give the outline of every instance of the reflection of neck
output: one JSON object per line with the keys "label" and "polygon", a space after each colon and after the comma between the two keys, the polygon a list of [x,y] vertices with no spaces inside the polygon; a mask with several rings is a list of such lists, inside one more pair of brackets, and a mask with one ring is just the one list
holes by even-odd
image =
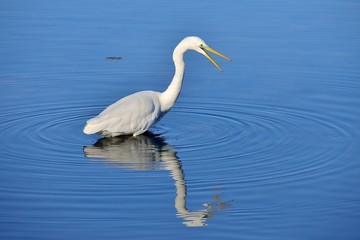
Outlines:
{"label": "reflection of neck", "polygon": [[208,211],[207,209],[195,211],[191,211],[187,209],[186,205],[186,201],[187,193],[186,184],[183,170],[181,166],[181,162],[175,158],[163,158],[166,159],[167,166],[166,168],[171,171],[171,176],[175,182],[176,190],[175,207],[178,213],[178,216],[184,219],[184,224],[190,227],[197,226],[205,226],[205,222],[207,218]]}
{"label": "reflection of neck", "polygon": [[167,169],[171,171],[171,175],[173,179],[175,182],[176,190],[175,207],[179,213],[185,213],[188,211],[186,207],[186,198],[187,192],[183,169],[182,169],[180,161],[176,159],[172,159],[174,160],[167,161]]}

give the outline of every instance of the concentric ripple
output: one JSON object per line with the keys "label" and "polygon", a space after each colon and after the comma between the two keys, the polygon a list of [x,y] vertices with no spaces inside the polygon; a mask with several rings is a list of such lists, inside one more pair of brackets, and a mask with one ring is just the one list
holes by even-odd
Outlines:
{"label": "concentric ripple", "polygon": [[80,151],[84,143],[84,136],[81,134],[83,125],[86,119],[84,115],[89,109],[85,108],[81,103],[73,103],[62,104],[60,108],[57,103],[48,103],[28,105],[23,105],[13,108],[3,109],[1,118],[6,120],[1,123],[2,134],[5,139],[0,147],[1,151],[9,158],[20,159],[24,160],[31,159],[39,162],[51,160],[55,162],[59,159],[66,160],[70,160],[74,158],[75,154]]}
{"label": "concentric ripple", "polygon": [[[346,126],[332,118],[316,113],[303,110],[261,105],[252,105],[222,102],[213,102],[186,100],[177,105],[153,130],[161,135],[183,155],[195,162],[195,167],[201,168],[202,164],[211,164],[215,166],[211,171],[244,171],[243,181],[255,181],[293,176],[301,178],[335,171],[332,160],[347,154],[352,137],[350,131]],[[82,128],[86,120],[99,112],[103,108],[92,103],[70,102],[59,106],[55,104],[47,103],[3,109],[1,118],[6,120],[1,123],[2,134],[6,140],[0,147],[3,154],[10,159],[32,159],[39,163],[49,161],[59,164],[65,164],[70,160],[74,165],[84,145],[89,145],[89,141],[95,141],[96,136],[87,136],[82,133]],[[237,165],[228,164],[230,159],[236,159]]]}
{"label": "concentric ripple", "polygon": [[[172,196],[176,193],[175,206],[178,215],[185,224],[204,225],[213,210],[198,208],[205,202],[211,202],[204,195],[212,194],[208,189],[221,185],[226,192],[225,203],[240,200],[240,191],[250,191],[241,198],[251,198],[256,187],[263,189],[265,195],[280,186],[290,192],[294,184],[313,184],[313,179],[332,180],[349,165],[345,160],[354,152],[354,138],[350,128],[345,123],[327,115],[304,110],[266,105],[242,104],[230,102],[219,102],[182,100],[176,106],[152,131],[158,134],[154,139],[150,136],[129,141],[95,141],[100,137],[95,135],[89,136],[82,133],[82,129],[86,120],[99,113],[105,107],[93,102],[77,102],[30,104],[20,105],[16,108],[3,108],[1,114],[2,143],[0,149],[3,157],[1,175],[6,177],[6,185],[3,189],[3,195],[19,201],[15,203],[8,201],[7,207],[24,206],[27,210],[26,216],[32,221],[39,220],[39,216],[45,216],[49,210],[48,205],[35,204],[27,199],[49,199],[52,215],[62,215],[57,206],[65,208],[70,214],[75,205],[78,209],[74,215],[66,214],[59,220],[66,222],[80,215],[85,218],[114,222],[125,212],[129,215],[138,211],[139,206],[148,210],[149,202],[155,211],[162,209],[164,204],[173,204]],[[287,203],[285,198],[280,203],[248,206],[246,211],[254,215],[270,216],[278,214]],[[328,204],[318,203],[308,206],[289,208],[306,212],[322,209],[327,210],[334,206],[342,207],[342,202],[337,200]],[[1,218],[6,221],[22,217],[9,211]],[[137,170],[155,170],[169,170],[170,173],[158,172],[157,179],[151,172],[142,173]],[[195,206],[187,204],[186,198],[199,202]],[[171,203],[162,201],[163,197],[171,194]],[[139,204],[126,205],[135,199]],[[150,211],[149,219],[158,214]],[[113,216],[113,208],[118,209],[118,214]],[[118,168],[130,169],[133,171],[119,171]],[[170,217],[168,213],[164,218],[165,223]],[[106,161],[94,161],[90,160],[100,158]],[[328,196],[338,199],[332,196],[333,191],[329,191]],[[128,219],[124,218],[121,223],[126,223]],[[52,217],[48,217],[49,221],[55,221]],[[175,185],[176,190],[168,188]],[[169,174],[174,180],[170,182]]]}
{"label": "concentric ripple", "polygon": [[[199,170],[206,164],[212,164],[213,173],[220,171],[243,171],[243,181],[257,181],[265,179],[281,179],[287,176],[287,182],[340,170],[338,165],[334,168],[334,160],[348,154],[352,139],[351,129],[339,121],[323,114],[296,109],[264,105],[252,105],[222,102],[190,101],[189,100],[174,109],[158,126],[156,130],[172,139],[179,151],[198,163]],[[233,166],[234,160],[238,163]]]}

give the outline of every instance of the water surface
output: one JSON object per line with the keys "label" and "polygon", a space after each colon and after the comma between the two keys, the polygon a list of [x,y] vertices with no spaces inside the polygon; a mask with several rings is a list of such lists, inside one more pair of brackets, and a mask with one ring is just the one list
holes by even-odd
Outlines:
{"label": "water surface", "polygon": [[[360,4],[356,1],[215,1],[208,3],[189,1],[176,2],[118,1],[92,2],[84,1],[55,2],[33,1],[4,1],[0,3],[0,125],[1,133],[0,152],[0,239],[335,239],[360,239],[360,161],[360,68]],[[136,138],[124,137],[109,139],[81,133],[85,122],[113,102],[133,92],[148,89],[162,91],[167,87],[173,75],[172,51],[178,42],[187,35],[199,35],[212,47],[230,57],[232,64],[216,58],[225,73],[220,72],[200,54],[190,52],[186,56],[186,74],[182,92],[174,108],[147,134]],[[122,57],[111,60],[109,56]]]}

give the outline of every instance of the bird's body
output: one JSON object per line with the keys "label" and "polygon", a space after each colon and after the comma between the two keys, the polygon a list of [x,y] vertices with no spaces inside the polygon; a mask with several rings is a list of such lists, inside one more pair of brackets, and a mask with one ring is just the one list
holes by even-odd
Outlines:
{"label": "bird's body", "polygon": [[221,70],[221,69],[217,64],[205,51],[206,50],[210,51],[225,58],[225,59],[230,60],[223,55],[207,46],[204,41],[197,37],[187,37],[178,44],[173,53],[173,59],[175,66],[175,74],[168,88],[164,92],[148,91],[143,91],[132,94],[123,98],[109,106],[97,116],[87,121],[87,123],[84,129],[84,133],[88,134],[92,134],[96,133],[108,137],[112,137],[122,135],[132,135],[136,136],[143,133],[158,121],[171,109],[179,95],[181,90],[184,74],[185,64],[183,60],[184,53],[188,50],[194,50],[204,55]]}
{"label": "bird's body", "polygon": [[84,130],[86,134],[98,133],[104,136],[111,137],[121,135],[138,135],[144,132],[160,119],[160,117],[165,113],[161,110],[160,97],[160,93],[153,91],[142,91],[130,95],[121,99],[107,107],[104,111],[94,118],[89,120]]}

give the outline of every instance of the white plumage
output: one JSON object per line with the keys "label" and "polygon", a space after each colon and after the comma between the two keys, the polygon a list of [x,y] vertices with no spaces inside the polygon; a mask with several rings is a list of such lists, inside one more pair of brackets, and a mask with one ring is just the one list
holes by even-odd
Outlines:
{"label": "white plumage", "polygon": [[162,113],[159,101],[159,97],[160,93],[152,91],[141,91],[143,92],[138,92],[123,98],[109,106],[96,117],[87,121],[87,124],[84,129],[84,133],[89,134],[97,133],[105,136],[132,135],[138,135],[144,132],[154,124],[160,117]]}
{"label": "white plumage", "polygon": [[207,46],[204,41],[197,37],[187,37],[178,44],[173,53],[173,59],[175,66],[175,74],[168,88],[163,93],[152,91],[143,91],[132,94],[123,98],[109,106],[97,116],[87,121],[87,123],[83,131],[87,134],[92,134],[96,133],[108,137],[112,137],[122,135],[132,135],[136,136],[143,133],[164,116],[171,108],[174,104],[181,90],[185,66],[183,59],[184,53],[188,50],[194,50],[202,54],[206,57],[217,67],[222,71],[218,64],[209,56],[205,50],[212,52],[230,61],[230,59]]}

